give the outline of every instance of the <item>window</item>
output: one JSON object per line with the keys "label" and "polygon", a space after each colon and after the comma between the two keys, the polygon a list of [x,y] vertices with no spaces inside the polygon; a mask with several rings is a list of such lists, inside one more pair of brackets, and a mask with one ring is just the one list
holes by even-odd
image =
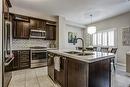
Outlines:
{"label": "window", "polygon": [[96,34],[93,34],[93,45],[96,45],[97,43],[97,41]]}
{"label": "window", "polygon": [[104,31],[98,32],[95,34],[93,34],[93,41],[92,39],[93,43],[93,46],[114,46],[115,45],[114,40],[115,36],[114,38],[114,30],[107,30],[109,31]]}
{"label": "window", "polygon": [[110,31],[109,33],[108,31],[108,46],[114,46],[114,31]]}
{"label": "window", "polygon": [[101,45],[102,43],[102,33],[97,33],[97,45]]}
{"label": "window", "polygon": [[107,42],[107,32],[103,32],[102,35],[102,39],[103,37],[102,41],[103,39],[102,44],[103,46],[107,46],[108,45]]}

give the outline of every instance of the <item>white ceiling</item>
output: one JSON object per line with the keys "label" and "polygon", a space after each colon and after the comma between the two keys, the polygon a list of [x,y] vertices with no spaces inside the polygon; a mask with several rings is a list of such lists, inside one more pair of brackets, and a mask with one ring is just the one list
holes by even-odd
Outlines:
{"label": "white ceiling", "polygon": [[42,14],[42,13],[46,13],[52,15],[56,15],[65,17],[66,19],[77,23],[84,24],[89,24],[91,21],[90,14],[93,14],[93,22],[101,20],[114,16],[130,11],[130,0],[128,3],[128,0],[11,0],[12,5],[18,7],[25,9],[29,9],[33,10]]}

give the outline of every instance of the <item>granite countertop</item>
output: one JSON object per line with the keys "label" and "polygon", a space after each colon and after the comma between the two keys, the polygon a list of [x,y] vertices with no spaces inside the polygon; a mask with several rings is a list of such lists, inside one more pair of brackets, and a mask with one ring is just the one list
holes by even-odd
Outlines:
{"label": "granite countertop", "polygon": [[[65,52],[73,51],[71,50],[48,50],[48,52],[54,53],[59,55],[71,58],[85,62],[90,63],[98,61],[105,59],[112,58],[116,56],[112,53],[96,52],[88,51],[85,51],[85,53],[93,53],[93,55],[81,56],[80,56],[76,54],[69,54]],[[76,49],[76,52],[80,52],[82,51],[77,51]]]}
{"label": "granite countertop", "polygon": [[[18,49],[14,48],[16,49],[13,48],[12,50],[17,50],[15,51],[20,50],[30,50],[30,47],[25,47],[27,48],[16,48]],[[57,48],[47,48],[47,50],[57,50]]]}
{"label": "granite countertop", "polygon": [[130,51],[125,54],[130,55]]}

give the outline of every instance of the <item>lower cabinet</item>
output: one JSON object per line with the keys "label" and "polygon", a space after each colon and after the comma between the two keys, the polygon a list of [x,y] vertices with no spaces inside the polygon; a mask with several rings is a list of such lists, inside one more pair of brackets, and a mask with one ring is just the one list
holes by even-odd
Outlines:
{"label": "lower cabinet", "polygon": [[22,50],[18,51],[13,51],[14,56],[13,65],[12,63],[13,67],[13,70],[23,69],[31,67],[30,66],[30,51],[28,50]]}
{"label": "lower cabinet", "polygon": [[61,87],[111,87],[111,63],[110,59],[106,59],[90,63],[85,62],[78,60],[70,58],[65,57],[67,58],[61,56],[60,61],[60,71],[55,70],[54,67],[54,56],[58,56],[56,55],[58,54],[48,53],[49,54],[48,57],[48,74],[53,80],[61,85]]}
{"label": "lower cabinet", "polygon": [[15,70],[19,69],[19,51],[13,51],[14,56],[13,65],[13,70]]}
{"label": "lower cabinet", "polygon": [[78,61],[78,60],[71,59],[67,59],[67,67],[68,65],[67,70],[67,87],[87,87],[87,78],[86,80],[87,76],[87,70],[86,63]]}
{"label": "lower cabinet", "polygon": [[20,69],[29,68],[30,66],[30,51],[20,51],[19,56],[20,64],[19,62],[20,66],[19,64],[20,68]]}

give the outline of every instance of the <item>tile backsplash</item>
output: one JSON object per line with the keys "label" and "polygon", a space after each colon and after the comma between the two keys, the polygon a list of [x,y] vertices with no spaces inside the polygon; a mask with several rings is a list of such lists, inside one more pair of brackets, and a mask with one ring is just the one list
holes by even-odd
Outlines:
{"label": "tile backsplash", "polygon": [[50,47],[49,46],[49,44],[54,43],[54,41],[43,40],[37,39],[31,39],[27,40],[21,39],[13,39],[12,46],[13,51],[14,50],[25,49],[29,49],[29,47],[38,46]]}

